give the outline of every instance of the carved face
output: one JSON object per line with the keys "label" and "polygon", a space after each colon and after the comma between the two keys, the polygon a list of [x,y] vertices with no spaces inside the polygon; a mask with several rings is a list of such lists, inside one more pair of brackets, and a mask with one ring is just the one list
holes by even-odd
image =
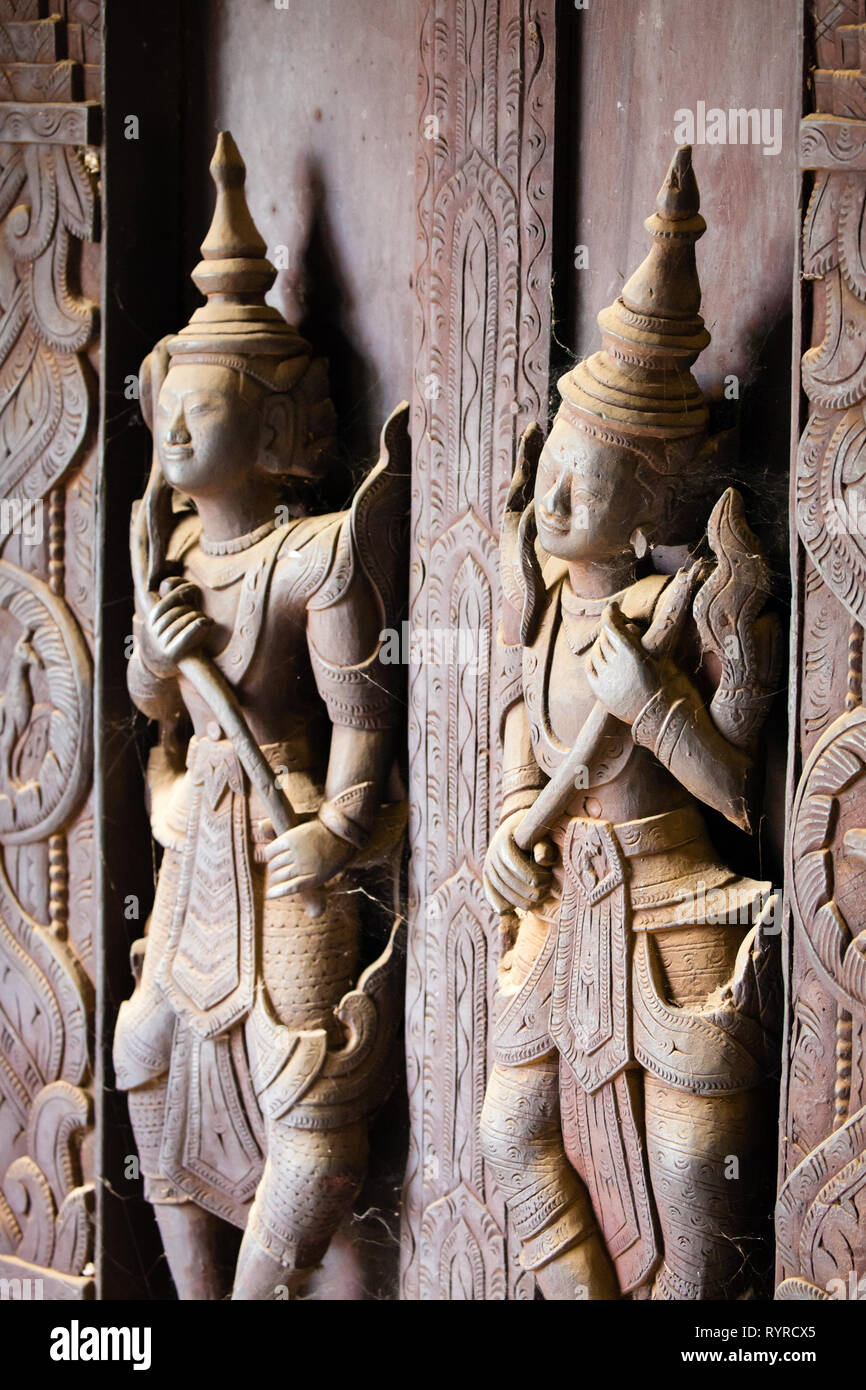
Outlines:
{"label": "carved face", "polygon": [[253,393],[242,390],[242,379],[239,373],[226,367],[212,364],[172,364],[160,389],[154,425],[154,437],[164,476],[171,485],[192,496],[219,495],[240,487],[259,458],[263,429],[261,404]]}
{"label": "carved face", "polygon": [[629,539],[636,527],[646,522],[647,498],[636,477],[636,458],[631,452],[587,436],[558,415],[539,458],[534,497],[538,533],[542,546],[550,554],[568,561],[600,561],[614,558],[629,549]]}

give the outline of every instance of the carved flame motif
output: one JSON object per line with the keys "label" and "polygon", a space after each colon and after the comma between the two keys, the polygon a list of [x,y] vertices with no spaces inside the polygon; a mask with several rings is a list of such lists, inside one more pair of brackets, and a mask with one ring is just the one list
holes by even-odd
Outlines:
{"label": "carved flame motif", "polygon": [[866,841],[866,716],[862,701],[862,625],[866,616],[866,351],[866,261],[863,232],[866,197],[866,104],[863,100],[863,9],[849,0],[817,0],[814,10],[817,63],[815,74],[816,111],[801,123],[800,151],[803,168],[815,174],[803,237],[803,278],[821,281],[812,345],[802,359],[802,384],[810,399],[810,416],[799,445],[795,479],[795,522],[807,560],[797,614],[803,639],[797,694],[801,717],[799,740],[804,766],[790,813],[789,879],[794,923],[789,972],[791,1031],[783,1111],[782,1184],[777,1207],[778,1299],[861,1298],[866,1264],[866,1127],[861,1049],[856,1048],[866,1005],[866,957],[862,890]]}
{"label": "carved flame motif", "polygon": [[[98,200],[81,145],[92,129],[93,105],[69,99],[80,64],[55,58],[64,21],[34,19],[35,6],[26,6],[14,25],[0,25],[0,51],[5,60],[0,167],[0,494],[5,504],[44,509],[45,545],[22,555],[7,540],[0,566],[0,952],[0,1276],[11,1279],[41,1278],[45,1298],[85,1298],[93,1292],[91,1212],[94,1192],[81,1163],[82,1141],[92,1123],[88,1031],[94,998],[81,959],[90,943],[91,921],[76,906],[91,899],[93,859],[92,823],[81,811],[91,783],[92,676],[90,655],[80,624],[91,632],[94,597],[89,539],[93,525],[90,455],[73,477],[89,437],[92,374],[83,354],[94,333],[97,307],[78,292],[79,242],[95,239]],[[99,41],[93,4],[86,0],[77,7],[89,44]],[[26,882],[48,878],[47,903],[23,905]],[[76,946],[66,940],[71,924]]]}
{"label": "carved flame motif", "polygon": [[406,1298],[531,1298],[532,1278],[517,1264],[517,1245],[507,1234],[505,1212],[480,1157],[477,1136],[487,1068],[487,1018],[491,1003],[499,929],[481,888],[481,862],[496,817],[497,711],[506,684],[519,678],[516,648],[507,670],[496,644],[500,581],[496,542],[520,433],[533,418],[541,418],[547,393],[550,310],[554,12],[552,4],[509,0],[491,8],[473,0],[430,0],[421,13],[418,128],[415,397],[413,407],[412,622],[422,629],[472,628],[477,634],[477,661],[460,667],[419,666],[411,670],[409,728],[412,781],[412,892],[407,995],[407,1065],[412,1133],[404,1194],[402,1292]]}
{"label": "carved flame motif", "polygon": [[860,905],[862,890],[851,883],[859,880],[863,870],[862,830],[857,822],[866,817],[866,710],[862,707],[837,719],[815,747],[803,773],[791,823],[791,865],[792,901],[796,919],[827,987],[850,1010],[866,1005],[866,930],[857,931],[855,915],[850,924],[836,888],[848,882],[849,912]]}
{"label": "carved flame motif", "polygon": [[0,494],[8,498],[40,498],[58,481],[83,441],[88,421],[88,393],[84,364],[78,354],[92,336],[97,308],[74,293],[69,280],[70,238],[93,239],[95,231],[95,194],[79,150],[61,145],[25,145],[16,148],[0,174],[0,219],[3,223],[4,254],[0,258],[0,309],[3,315],[3,341],[0,345]]}
{"label": "carved flame motif", "polygon": [[77,809],[89,784],[91,769],[91,716],[92,683],[90,655],[68,606],[41,581],[0,559],[0,612],[8,615],[14,630],[5,665],[6,676],[0,703],[0,836],[8,844],[40,839],[65,823]]}

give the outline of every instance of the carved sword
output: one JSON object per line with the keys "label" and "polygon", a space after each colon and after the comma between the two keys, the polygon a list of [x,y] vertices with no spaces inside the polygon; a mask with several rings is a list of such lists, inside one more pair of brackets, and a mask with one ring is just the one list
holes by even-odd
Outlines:
{"label": "carved sword", "polygon": [[[596,700],[570,752],[525,813],[514,833],[515,844],[526,853],[533,852],[565,810],[572,796],[578,774],[589,766],[603,739],[617,721],[600,701]],[[652,656],[661,656],[670,649],[678,633],[683,615],[698,586],[707,576],[707,561],[697,559],[678,572],[662,593],[655,616],[642,640],[643,649]],[[542,853],[541,858],[536,854],[537,862],[548,864],[550,859]]]}
{"label": "carved sword", "polygon": [[[286,795],[277,784],[273,770],[249,727],[232,688],[214,663],[200,653],[192,653],[178,661],[178,668],[204,701],[232,744],[249,779],[265,806],[278,836],[299,824],[300,820]],[[134,578],[139,604],[143,617],[147,618],[157,598],[142,577],[151,571],[150,547],[143,499],[137,510],[133,526],[133,537],[137,561]],[[299,891],[298,896],[309,916],[316,919],[324,911],[326,899],[321,889],[313,888]]]}

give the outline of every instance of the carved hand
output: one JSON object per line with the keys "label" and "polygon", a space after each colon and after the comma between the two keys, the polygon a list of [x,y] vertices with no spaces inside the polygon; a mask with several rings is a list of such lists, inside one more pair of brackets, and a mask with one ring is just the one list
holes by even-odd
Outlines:
{"label": "carved hand", "polygon": [[337,874],[350,860],[355,852],[354,847],[335,835],[316,818],[293,827],[276,838],[265,848],[264,856],[269,866],[269,885],[266,892],[266,899],[275,899],[287,896],[307,888],[322,886]]}
{"label": "carved hand", "polygon": [[[516,909],[526,911],[545,897],[551,877],[550,869],[544,864],[537,863],[533,855],[524,853],[515,843],[514,832],[525,812],[519,809],[504,820],[495,834],[488,849],[484,866],[484,883],[486,895],[492,907],[502,914]],[[542,840],[542,856],[550,863],[550,846]]]}
{"label": "carved hand", "polygon": [[661,681],[655,662],[643,647],[637,631],[627,623],[617,603],[611,603],[605,610],[599,635],[587,656],[585,666],[588,682],[596,697],[612,715],[630,725],[659,688]]}
{"label": "carved hand", "polygon": [[212,625],[212,620],[200,610],[200,593],[196,586],[177,576],[164,581],[160,586],[160,596],[148,615],[143,629],[145,663],[153,668],[157,674],[164,674],[167,667],[175,668],[180,661],[201,645]]}

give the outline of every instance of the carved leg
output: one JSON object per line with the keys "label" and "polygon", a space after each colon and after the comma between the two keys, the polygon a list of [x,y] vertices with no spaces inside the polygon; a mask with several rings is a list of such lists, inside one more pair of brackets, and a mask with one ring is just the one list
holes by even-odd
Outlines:
{"label": "carved leg", "polygon": [[703,1300],[736,1298],[747,1285],[756,1244],[766,1139],[762,1113],[768,1101],[762,1089],[706,1098],[669,1086],[648,1073],[645,1078],[646,1129],[650,1175],[663,1238],[665,1257],[651,1292],[654,1299]]}
{"label": "carved leg", "polygon": [[235,1251],[239,1233],[211,1213],[204,1210],[190,1200],[169,1202],[154,1201],[153,1205],[167,1259],[178,1296],[181,1301],[220,1300],[228,1298],[232,1279],[230,1253],[232,1236]]}
{"label": "carved leg", "polygon": [[327,1250],[330,1240],[349,1211],[361,1186],[367,1164],[367,1126],[361,1121],[337,1130],[308,1131],[277,1121],[270,1126],[267,1138],[268,1156],[241,1246],[232,1296],[233,1300],[277,1300],[295,1297]]}
{"label": "carved leg", "polygon": [[522,1245],[521,1263],[533,1272],[546,1300],[613,1299],[620,1297],[616,1278],[599,1234],[586,1190],[565,1155],[560,1126],[558,1054],[519,1066],[495,1065],[488,1083],[481,1123],[482,1148],[507,1205]]}
{"label": "carved leg", "polygon": [[162,1077],[150,1084],[132,1089],[128,1095],[129,1111],[145,1183],[145,1192],[154,1209],[169,1266],[180,1301],[222,1299],[227,1297],[231,1287],[231,1270],[238,1239],[228,1224],[179,1195],[175,1186],[159,1175],[159,1156],[164,1120],[167,1079]]}
{"label": "carved leg", "polygon": [[[651,1181],[663,1238],[664,1260],[651,1290],[654,1299],[700,1300],[736,1298],[747,1287],[752,1271],[767,1174],[766,1156],[773,1148],[768,1122],[774,1104],[763,1086],[717,1096],[702,1096],[668,1084],[647,1072],[644,1081],[647,1148]],[[710,995],[731,978],[743,929],[720,925],[657,933],[655,940],[664,971],[667,996],[680,1007],[702,1008]]]}

